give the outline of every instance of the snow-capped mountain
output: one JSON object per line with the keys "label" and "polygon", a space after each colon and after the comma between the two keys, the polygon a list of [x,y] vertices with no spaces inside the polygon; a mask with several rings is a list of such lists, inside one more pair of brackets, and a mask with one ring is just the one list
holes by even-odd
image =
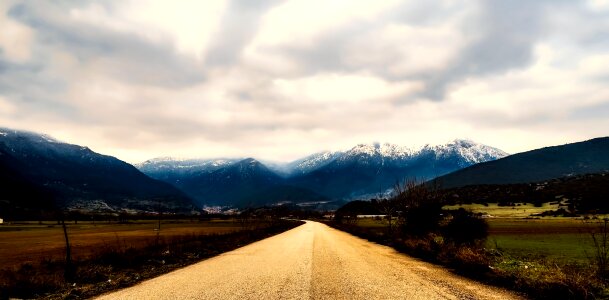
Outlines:
{"label": "snow-capped mountain", "polygon": [[508,153],[496,148],[481,144],[479,144],[469,140],[460,140],[458,139],[444,145],[430,146],[423,147],[425,148],[420,151],[431,151],[435,153],[436,159],[446,159],[452,157],[458,157],[461,161],[461,166],[464,167],[483,162],[494,160],[508,156]]}
{"label": "snow-capped mountain", "polygon": [[389,163],[401,165],[405,164],[416,155],[417,152],[407,147],[386,143],[382,144],[378,143],[372,143],[370,144],[360,144],[347,151],[335,160],[340,164],[351,164],[355,163],[363,165],[382,165]]}
{"label": "snow-capped mountain", "polygon": [[411,148],[394,144],[384,143],[359,144],[342,155],[338,157],[337,161],[344,163],[351,163],[356,162],[366,164],[376,163],[379,164],[389,163],[406,165],[410,162],[432,154],[437,160],[448,159],[457,159],[461,165],[466,166],[486,161],[493,160],[507,156],[507,153],[499,149],[470,141],[458,139],[443,145],[436,145],[434,146],[426,145],[420,148]]}
{"label": "snow-capped mountain", "polygon": [[351,199],[384,192],[393,187],[395,183],[410,178],[421,180],[430,179],[477,163],[496,159],[506,156],[505,152],[495,148],[465,140],[456,140],[443,145],[433,146],[428,145],[418,148],[411,148],[394,144],[384,143],[360,144],[346,151],[319,152],[288,163],[262,162],[254,159],[238,160],[227,159],[211,160],[190,160],[160,159],[150,160],[139,165],[140,170],[154,178],[168,182],[183,190],[202,204],[223,204],[234,205],[247,202],[265,203],[273,203],[289,201],[304,201],[308,197],[323,198],[332,200]]}
{"label": "snow-capped mountain", "polygon": [[187,173],[202,172],[211,172],[239,161],[240,159],[225,158],[211,159],[179,159],[168,157],[161,157],[148,160],[135,166],[142,171],[150,176],[164,173],[165,172]]}
{"label": "snow-capped mountain", "polygon": [[330,163],[340,157],[345,153],[337,151],[325,151],[323,152],[316,153],[289,163],[286,165],[287,171],[288,169],[291,176],[305,174],[320,168]]}
{"label": "snow-capped mountain", "polygon": [[341,154],[325,165],[310,172],[296,175],[290,179],[294,185],[308,188],[334,199],[353,199],[367,195],[383,193],[394,186],[397,182],[401,182],[407,179],[428,180],[471,165],[477,163],[500,158],[508,155],[501,150],[469,141],[456,140],[445,145],[433,146],[427,145],[417,149],[386,143],[360,144]]}
{"label": "snow-capped mountain", "polygon": [[[346,151],[325,151],[316,153],[288,163],[266,161],[260,162],[274,172],[284,177],[292,177],[306,174],[324,167],[334,162],[340,165],[357,163],[363,165],[382,165],[389,164],[402,167],[412,163],[422,158],[428,159],[432,157],[436,160],[453,160],[461,167],[496,159],[507,156],[502,150],[467,140],[455,140],[446,144],[433,146],[427,145],[420,148],[413,148],[387,143],[379,143],[359,144]],[[241,158],[196,159],[177,159],[169,157],[163,157],[148,160],[135,166],[153,178],[164,180],[171,180],[194,173],[203,172],[212,172],[231,165],[242,160]]]}

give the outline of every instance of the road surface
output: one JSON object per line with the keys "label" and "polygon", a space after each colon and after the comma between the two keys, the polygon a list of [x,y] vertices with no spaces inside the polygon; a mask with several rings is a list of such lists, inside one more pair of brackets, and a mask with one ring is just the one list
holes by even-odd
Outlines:
{"label": "road surface", "polygon": [[100,299],[519,299],[515,294],[457,276],[437,266],[423,262],[397,252],[391,248],[372,243],[319,223],[309,221],[303,225],[283,233],[150,280],[145,281],[135,286],[104,295]]}

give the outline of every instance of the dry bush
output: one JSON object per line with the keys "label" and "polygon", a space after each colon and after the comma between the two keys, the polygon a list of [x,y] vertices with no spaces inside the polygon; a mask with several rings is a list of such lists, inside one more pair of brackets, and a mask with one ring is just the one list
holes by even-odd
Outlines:
{"label": "dry bush", "polygon": [[601,220],[592,221],[592,227],[589,232],[595,249],[593,256],[589,258],[593,266],[595,267],[597,275],[600,280],[605,280],[609,279],[609,219],[605,218]]}

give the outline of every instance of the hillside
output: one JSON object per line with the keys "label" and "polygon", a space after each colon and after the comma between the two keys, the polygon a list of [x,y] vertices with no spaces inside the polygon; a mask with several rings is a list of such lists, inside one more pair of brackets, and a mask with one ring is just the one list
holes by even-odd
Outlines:
{"label": "hillside", "polygon": [[184,178],[175,185],[203,205],[239,205],[247,198],[254,194],[261,192],[281,183],[283,179],[261,163],[251,158],[248,158],[222,168],[209,172],[198,172]]}
{"label": "hillside", "polygon": [[435,180],[442,188],[452,188],[470,185],[493,184],[506,184],[536,182],[550,179],[583,174],[604,172],[609,170],[609,137],[604,137],[581,142],[539,149],[512,155],[504,158],[474,165],[440,177]]}
{"label": "hillside", "polygon": [[0,209],[1,217],[12,216],[29,216],[38,215],[46,211],[52,210],[55,206],[55,198],[51,191],[30,181],[22,176],[14,167],[15,160],[7,153],[2,149],[0,149]]}
{"label": "hillside", "polygon": [[441,194],[447,204],[466,203],[499,203],[503,205],[511,205],[515,203],[530,203],[539,204],[547,202],[554,202],[563,204],[580,212],[596,212],[609,213],[609,173],[595,173],[593,174],[576,175],[532,183],[477,185],[473,185],[443,190]]}
{"label": "hillside", "polygon": [[149,211],[155,211],[159,209],[174,211],[190,211],[193,206],[192,200],[176,188],[166,183],[149,178],[134,167],[113,157],[96,153],[85,147],[60,142],[48,136],[1,128],[0,133],[0,151],[4,167],[0,171],[4,177],[16,178],[23,185],[34,186],[33,191],[44,190],[53,195],[52,200],[41,200],[39,196],[26,194],[29,189],[22,188],[12,189],[19,192],[14,195],[3,189],[3,198],[9,198],[12,203],[19,206],[30,206],[41,201],[45,203],[50,202],[55,206],[93,210],[102,209],[111,211],[122,208]]}

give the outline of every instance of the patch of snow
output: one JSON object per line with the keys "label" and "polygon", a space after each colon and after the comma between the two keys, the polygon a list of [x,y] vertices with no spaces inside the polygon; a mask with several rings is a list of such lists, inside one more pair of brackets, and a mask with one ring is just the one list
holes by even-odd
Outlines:
{"label": "patch of snow", "polygon": [[508,155],[508,153],[496,148],[476,143],[470,140],[461,140],[457,139],[444,145],[441,145],[430,147],[435,153],[437,158],[448,157],[446,156],[457,155],[463,159],[469,164],[474,164],[504,157]]}
{"label": "patch of snow", "polygon": [[[431,155],[438,159],[457,159],[462,166],[467,166],[478,163],[501,158],[509,155],[502,150],[463,139],[457,139],[442,145],[426,145],[418,147],[409,147],[387,143],[378,143],[359,144],[347,151],[325,151],[313,154],[289,163],[282,163],[263,161],[264,165],[279,174],[286,175],[304,174],[315,170],[334,162],[343,163],[355,161],[366,164],[378,163],[382,164],[393,163],[404,165],[422,157]],[[224,158],[212,159],[180,159],[169,157],[161,157],[148,160],[135,166],[145,172],[157,172],[170,171],[185,172],[214,171],[238,162],[242,159],[228,159]],[[247,165],[257,165],[257,161],[252,159]]]}
{"label": "patch of snow", "polygon": [[148,172],[177,171],[183,172],[212,171],[239,161],[239,159],[226,159],[222,158],[218,159],[178,159],[170,157],[161,157],[148,160],[142,163],[134,165],[141,170]]}

